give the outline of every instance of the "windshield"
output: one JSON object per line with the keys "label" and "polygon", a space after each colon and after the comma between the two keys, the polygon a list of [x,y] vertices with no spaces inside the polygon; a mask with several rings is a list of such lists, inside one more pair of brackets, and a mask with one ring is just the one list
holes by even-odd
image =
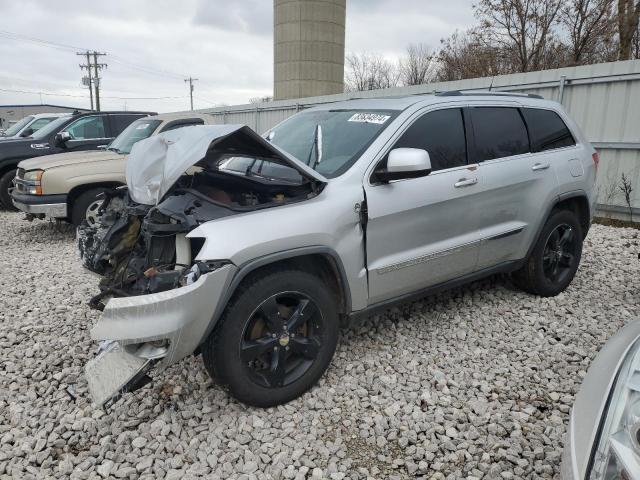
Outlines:
{"label": "windshield", "polygon": [[303,112],[291,117],[273,129],[268,136],[272,143],[288,152],[326,177],[332,178],[340,175],[350,168],[360,155],[398,113],[393,111],[344,110],[333,110],[329,111],[313,111]]}
{"label": "windshield", "polygon": [[38,139],[43,139],[47,137],[52,133],[56,133],[68,122],[71,117],[66,116],[58,118],[52,121],[40,129],[32,135],[33,138]]}
{"label": "windshield", "polygon": [[30,116],[28,116],[23,118],[10,127],[5,131],[5,136],[14,136],[18,134],[20,130],[26,126],[27,125],[32,121],[34,117]]}
{"label": "windshield", "polygon": [[120,135],[115,138],[107,148],[107,149],[123,154],[129,154],[134,144],[139,141],[148,138],[156,129],[160,125],[161,121],[157,120],[140,119],[130,124]]}

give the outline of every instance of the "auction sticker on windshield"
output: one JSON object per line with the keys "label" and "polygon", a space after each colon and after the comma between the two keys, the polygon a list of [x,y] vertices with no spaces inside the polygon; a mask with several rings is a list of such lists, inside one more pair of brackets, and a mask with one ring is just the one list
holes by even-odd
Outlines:
{"label": "auction sticker on windshield", "polygon": [[384,124],[391,116],[387,115],[372,113],[366,113],[357,113],[351,116],[348,120],[350,122],[371,123],[376,124]]}

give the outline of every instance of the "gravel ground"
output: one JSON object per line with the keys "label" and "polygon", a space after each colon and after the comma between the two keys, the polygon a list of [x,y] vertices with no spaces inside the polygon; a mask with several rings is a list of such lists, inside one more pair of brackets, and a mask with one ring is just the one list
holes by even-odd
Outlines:
{"label": "gravel ground", "polygon": [[263,479],[428,478],[438,479],[485,478],[557,478],[569,410],[583,376],[597,351],[614,332],[638,313],[640,231],[595,225],[587,240],[581,267],[568,291],[553,299],[542,299],[515,291],[504,278],[494,278],[388,311],[344,332],[331,368],[314,390],[285,406],[265,410],[243,407],[210,381],[199,358],[189,359],[156,376],[154,383],[126,397],[108,414],[89,404],[82,366],[96,351],[87,331],[99,315],[85,306],[98,281],[79,266],[71,229],[40,221],[26,223],[18,213],[0,212],[0,365],[0,478],[229,478]]}

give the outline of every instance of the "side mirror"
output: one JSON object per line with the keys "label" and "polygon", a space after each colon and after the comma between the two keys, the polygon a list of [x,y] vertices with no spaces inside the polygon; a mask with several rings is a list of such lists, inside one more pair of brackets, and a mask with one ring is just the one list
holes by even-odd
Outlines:
{"label": "side mirror", "polygon": [[56,147],[64,147],[67,141],[71,139],[71,134],[68,132],[64,131],[55,135],[54,139],[54,143]]}
{"label": "side mirror", "polygon": [[34,132],[34,130],[30,127],[26,129],[20,134],[20,138],[21,137],[25,138],[31,136]]}
{"label": "side mirror", "polygon": [[379,182],[386,183],[392,180],[406,179],[422,177],[431,174],[431,164],[429,155],[426,150],[410,148],[398,148],[391,151],[388,155],[386,168],[377,169],[374,173],[374,180]]}

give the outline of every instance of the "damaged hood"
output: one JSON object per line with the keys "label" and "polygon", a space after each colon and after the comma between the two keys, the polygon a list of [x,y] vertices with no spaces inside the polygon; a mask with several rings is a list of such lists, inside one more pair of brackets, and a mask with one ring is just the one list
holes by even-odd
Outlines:
{"label": "damaged hood", "polygon": [[179,178],[190,168],[206,157],[208,151],[219,148],[223,151],[228,147],[230,153],[275,157],[274,161],[294,168],[304,177],[318,182],[327,183],[326,178],[302,162],[263,138],[245,125],[211,125],[180,128],[139,141],[133,147],[126,165],[126,180],[131,198],[137,203],[149,205],[156,205]]}

